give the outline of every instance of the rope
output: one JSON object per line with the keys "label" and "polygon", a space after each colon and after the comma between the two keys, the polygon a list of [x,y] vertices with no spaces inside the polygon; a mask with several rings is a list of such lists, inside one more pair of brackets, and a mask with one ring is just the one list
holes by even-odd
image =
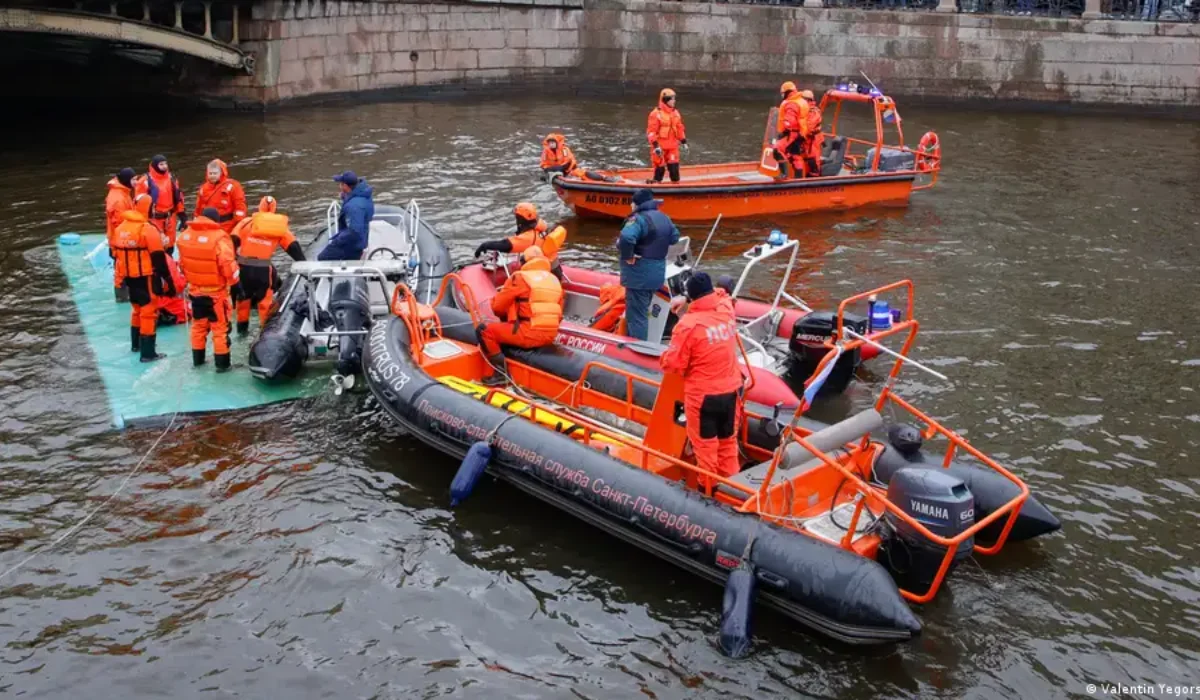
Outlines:
{"label": "rope", "polygon": [[[73,525],[43,548],[35,551],[18,563],[0,574],[0,580],[4,579],[25,566],[39,556],[54,549],[71,537],[103,510],[123,491],[133,477],[139,473],[146,462],[173,427],[179,415],[179,408],[182,398],[183,373],[178,373],[178,380],[176,390],[177,399],[175,408],[167,425],[133,468],[124,478],[116,490],[106,499],[83,518]],[[185,315],[189,338],[192,323],[192,319]]]}

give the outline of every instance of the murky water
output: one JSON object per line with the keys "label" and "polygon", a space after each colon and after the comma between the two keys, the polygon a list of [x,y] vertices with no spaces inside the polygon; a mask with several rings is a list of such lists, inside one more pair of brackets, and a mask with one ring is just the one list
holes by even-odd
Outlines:
{"label": "murky water", "polygon": [[[945,182],[903,211],[724,225],[708,255],[716,267],[733,272],[738,252],[776,224],[805,241],[797,282],[808,300],[824,305],[866,287],[908,276],[916,282],[922,331],[916,356],[953,377],[953,387],[914,373],[901,391],[1019,471],[1065,523],[1061,534],[961,568],[940,600],[921,611],[925,633],[909,645],[866,651],[847,649],[760,616],[755,654],[738,663],[721,658],[713,643],[721,592],[499,484],[487,483],[456,511],[447,508],[447,485],[457,464],[400,434],[364,396],[328,397],[225,416],[180,419],[118,498],[77,535],[0,581],[0,690],[40,697],[240,696],[245,697],[938,697],[1037,698],[1088,697],[1088,683],[1200,685],[1200,472],[1200,322],[1195,301],[1200,290],[1200,126],[1172,121],[907,109],[908,139],[935,127],[946,149]],[[213,116],[157,130],[140,121],[35,126],[2,148],[0,352],[0,569],[45,546],[115,489],[161,434],[161,425],[110,432],[103,393],[50,245],[58,232],[100,228],[105,181],[116,169],[162,151],[192,192],[209,157],[225,157],[251,196],[274,193],[295,220],[317,222],[336,189],[329,176],[348,167],[369,178],[382,202],[417,200],[462,257],[480,240],[507,230],[513,201],[532,198],[551,219],[567,215],[550,190],[534,179],[540,135],[561,127],[589,166],[625,166],[645,157],[641,132],[648,103],[514,100],[305,109],[262,117]],[[696,102],[682,95],[694,161],[753,158],[765,104]],[[614,225],[568,219],[571,258],[610,265]],[[869,396],[863,387],[821,411],[833,419]]]}

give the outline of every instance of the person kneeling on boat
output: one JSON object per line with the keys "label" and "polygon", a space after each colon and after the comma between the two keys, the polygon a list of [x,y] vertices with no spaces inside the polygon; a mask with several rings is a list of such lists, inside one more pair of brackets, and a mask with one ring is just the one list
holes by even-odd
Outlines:
{"label": "person kneeling on boat", "polygon": [[558,258],[558,253],[567,236],[565,228],[560,225],[551,230],[546,222],[540,219],[535,205],[529,202],[520,202],[515,206],[513,211],[516,222],[516,233],[510,237],[484,242],[475,249],[474,257],[479,258],[485,251],[496,251],[502,253],[523,253],[533,246],[537,246],[550,263],[552,272],[560,281],[563,276]]}
{"label": "person kneeling on boat", "polygon": [[786,81],[780,87],[781,104],[778,109],[778,133],[772,145],[774,158],[779,161],[781,179],[789,177],[804,177],[806,170],[805,154],[804,150],[809,134],[809,105],[792,81]]}
{"label": "person kneeling on boat", "polygon": [[540,165],[546,180],[556,174],[561,174],[567,176],[584,177],[584,172],[579,166],[574,154],[566,144],[564,135],[556,132],[550,134],[544,139]]}
{"label": "person kneeling on boat", "polygon": [[681,233],[668,216],[657,209],[658,205],[651,190],[643,188],[634,193],[632,200],[633,214],[626,220],[617,241],[620,263],[620,281],[625,290],[625,317],[627,335],[638,340],[648,340],[649,312],[654,293],[664,285],[666,274],[666,259],[670,246],[678,242]]}
{"label": "person kneeling on boat", "polygon": [[176,292],[164,249],[164,236],[150,221],[152,202],[150,195],[142,194],[135,198],[133,208],[122,212],[122,223],[114,230],[111,244],[114,255],[114,284],[118,287],[124,285],[128,290],[132,307],[130,333],[132,351],[141,353],[141,362],[152,362],[166,356],[156,352],[156,328],[160,296],[173,296]]}
{"label": "person kneeling on boat", "polygon": [[177,239],[181,266],[188,281],[188,294],[194,319],[191,329],[191,344],[194,366],[204,365],[208,333],[212,333],[216,372],[225,372],[231,369],[229,332],[232,313],[231,290],[239,285],[240,273],[230,235],[224,232],[217,220],[219,213],[215,208],[209,207],[193,220]]}
{"label": "person kneeling on boat", "polygon": [[304,261],[305,257],[300,245],[290,230],[287,216],[277,213],[277,201],[270,195],[261,198],[257,212],[243,221],[233,230],[232,239],[241,273],[241,295],[236,301],[237,333],[242,336],[248,332],[250,314],[252,306],[257,308],[260,324],[268,318],[273,301],[278,274],[271,262],[271,258],[276,248],[282,248],[294,261]]}
{"label": "person kneeling on boat", "polygon": [[735,312],[732,299],[722,291],[715,291],[709,274],[701,271],[693,274],[685,286],[690,305],[673,330],[670,346],[660,359],[662,370],[683,376],[687,434],[699,466],[708,472],[727,477],[737,474],[740,470],[737,434],[743,378],[738,361],[739,351]]}
{"label": "person kneeling on boat", "polygon": [[530,246],[522,256],[523,266],[508,279],[492,300],[491,309],[496,316],[507,320],[480,324],[476,330],[479,343],[492,367],[499,373],[507,372],[502,346],[512,346],[529,349],[547,346],[554,343],[563,317],[562,305],[564,293],[560,282],[550,271],[550,263],[538,246]]}

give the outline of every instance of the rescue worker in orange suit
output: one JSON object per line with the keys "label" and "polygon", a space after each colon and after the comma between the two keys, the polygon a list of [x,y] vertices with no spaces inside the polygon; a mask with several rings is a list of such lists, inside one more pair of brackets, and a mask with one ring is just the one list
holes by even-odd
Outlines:
{"label": "rescue worker in orange suit", "polygon": [[192,310],[191,344],[194,366],[204,365],[208,333],[212,332],[214,359],[217,373],[231,370],[229,341],[230,321],[233,314],[230,290],[239,286],[240,272],[231,237],[223,231],[217,219],[220,214],[212,207],[203,210],[179,236],[178,242],[181,266],[188,281],[188,295]]}
{"label": "rescue worker in orange suit", "polygon": [[808,107],[807,123],[808,133],[804,150],[807,172],[808,176],[817,176],[821,175],[822,152],[824,137],[822,133],[822,113],[815,99],[814,93],[810,90],[804,90],[799,93]]}
{"label": "rescue worker in orange suit", "polygon": [[687,282],[686,289],[689,306],[672,333],[670,346],[659,360],[664,371],[679,374],[683,376],[687,434],[699,466],[706,471],[725,477],[736,475],[740,470],[737,434],[743,378],[738,361],[739,349],[733,300],[722,291],[715,291],[710,276],[704,272],[695,272]]}
{"label": "rescue worker in orange suit", "polygon": [[[133,208],[133,179],[136,173],[132,168],[127,167],[121,169],[107,184],[108,191],[105,203],[106,231],[110,257],[115,261],[115,255],[112,249],[113,239],[116,228],[122,224],[124,220],[122,214]],[[124,286],[115,285],[115,293],[116,301],[124,302],[129,300],[128,291]]]}
{"label": "rescue worker in orange suit", "polygon": [[566,144],[564,135],[560,133],[551,133],[544,139],[540,166],[544,175],[544,179],[549,179],[554,173],[569,176],[583,177],[584,174],[571,150]]}
{"label": "rescue worker in orange suit", "polygon": [[156,352],[156,326],[159,307],[158,298],[173,296],[176,291],[168,266],[161,233],[148,221],[153,202],[148,195],[138,195],[133,208],[122,213],[122,223],[114,230],[112,246],[114,253],[114,284],[127,286],[132,306],[130,326],[131,351],[141,352],[140,362],[152,362],[166,356]]}
{"label": "rescue worker in orange suit", "polygon": [[271,262],[271,258],[276,248],[281,248],[295,261],[304,261],[305,257],[300,245],[289,228],[287,216],[277,213],[277,202],[273,196],[264,196],[259,203],[257,213],[242,221],[233,231],[232,239],[241,273],[241,290],[244,295],[236,299],[237,331],[240,336],[248,332],[251,306],[257,307],[260,323],[266,322],[274,299],[274,291],[278,274]]}
{"label": "rescue worker in orange suit", "polygon": [[137,179],[135,183],[135,194],[149,194],[152,200],[151,221],[166,238],[165,252],[169,255],[173,253],[178,229],[186,227],[188,221],[181,189],[177,179],[170,171],[165,156],[155,155],[151,160],[147,174]]}
{"label": "rescue worker in orange suit", "polygon": [[522,256],[523,266],[508,279],[492,300],[491,307],[497,317],[504,320],[479,324],[476,330],[478,341],[492,367],[499,373],[507,372],[502,346],[512,346],[531,349],[554,344],[563,316],[562,306],[564,293],[559,281],[550,271],[550,262],[538,246],[529,246]]}
{"label": "rescue worker in orange suit", "polygon": [[687,147],[686,133],[681,114],[676,108],[676,94],[671,88],[661,90],[658,106],[649,113],[647,125],[647,136],[651,150],[651,160],[654,170],[651,182],[662,182],[664,173],[669,172],[671,181],[678,183],[680,179],[679,150],[681,146]]}
{"label": "rescue worker in orange suit", "polygon": [[551,272],[561,281],[562,277],[561,265],[558,260],[558,253],[566,239],[567,234],[565,228],[560,225],[551,230],[546,222],[540,219],[535,205],[529,202],[520,202],[513,209],[516,224],[516,233],[506,238],[483,242],[477,248],[474,255],[477,259],[486,251],[496,251],[502,253],[523,253],[533,246],[537,246],[550,263]]}
{"label": "rescue worker in orange suit", "polygon": [[781,104],[778,109],[777,137],[772,145],[775,159],[780,162],[781,175],[788,177],[803,177],[806,169],[804,150],[809,132],[808,104],[801,95],[792,81],[786,81],[780,87]]}
{"label": "rescue worker in orange suit", "polygon": [[206,166],[206,182],[199,188],[194,215],[199,216],[205,208],[212,207],[218,211],[219,217],[217,221],[227,233],[232,232],[235,226],[247,216],[245,195],[241,183],[229,177],[227,165],[221,159],[214,159]]}

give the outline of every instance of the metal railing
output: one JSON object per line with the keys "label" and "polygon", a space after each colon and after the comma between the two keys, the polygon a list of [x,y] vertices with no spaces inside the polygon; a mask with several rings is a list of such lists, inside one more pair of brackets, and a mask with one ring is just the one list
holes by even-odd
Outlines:
{"label": "metal railing", "polygon": [[[1200,22],[1200,0],[1101,0],[1101,14],[1103,18],[1146,21]],[[955,10],[960,13],[1020,16],[1056,17],[1080,17],[1085,11],[1085,0],[955,0]],[[940,0],[710,0],[717,2],[732,2],[781,6],[837,8],[891,11],[936,11]]]}

